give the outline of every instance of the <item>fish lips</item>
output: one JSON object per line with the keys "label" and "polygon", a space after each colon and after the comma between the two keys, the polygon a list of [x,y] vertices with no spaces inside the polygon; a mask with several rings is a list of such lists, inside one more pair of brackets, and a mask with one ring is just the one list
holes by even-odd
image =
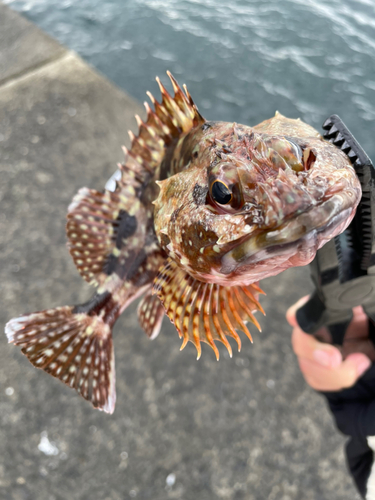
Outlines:
{"label": "fish lips", "polygon": [[284,255],[286,259],[294,256],[303,249],[303,254],[309,257],[294,265],[306,265],[314,258],[316,251],[328,241],[345,230],[351,221],[355,213],[355,209],[344,194],[336,194],[329,199],[307,211],[300,214],[277,227],[247,238],[223,256],[222,261],[221,273],[226,275],[235,273],[242,267],[254,267],[259,263],[275,257]]}

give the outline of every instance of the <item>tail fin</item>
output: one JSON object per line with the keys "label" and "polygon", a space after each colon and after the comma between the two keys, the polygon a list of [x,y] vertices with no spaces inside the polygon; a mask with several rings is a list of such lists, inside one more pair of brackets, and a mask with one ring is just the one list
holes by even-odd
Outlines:
{"label": "tail fin", "polygon": [[111,328],[116,318],[115,304],[111,299],[111,295],[107,294],[104,300],[99,301],[97,295],[87,303],[77,307],[65,306],[29,314],[10,320],[5,327],[5,331],[8,341],[20,346],[23,353],[35,367],[41,368],[77,391],[82,397],[91,402],[94,407],[109,413],[113,413],[116,399],[115,384],[115,364]]}

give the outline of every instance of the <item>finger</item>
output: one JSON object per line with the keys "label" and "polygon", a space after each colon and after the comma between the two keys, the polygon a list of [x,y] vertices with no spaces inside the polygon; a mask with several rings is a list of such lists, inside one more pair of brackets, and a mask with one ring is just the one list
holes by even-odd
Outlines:
{"label": "finger", "polygon": [[353,318],[346,331],[345,340],[349,339],[358,338],[366,338],[368,335],[369,327],[368,322],[368,318],[361,305],[353,308]]}
{"label": "finger", "polygon": [[372,363],[370,359],[366,355],[362,353],[352,353],[346,358],[342,364],[342,369],[346,371],[349,365],[349,369],[354,368],[356,372],[356,377],[355,381],[367,371],[371,367]]}
{"label": "finger", "polygon": [[302,331],[299,327],[294,327],[292,334],[292,344],[294,352],[298,356],[315,362],[319,365],[332,368],[338,367],[342,362],[342,356],[340,351],[332,345],[320,342],[314,337]]}
{"label": "finger", "polygon": [[298,301],[287,310],[286,314],[286,318],[289,324],[293,327],[298,326],[298,324],[296,318],[296,311],[300,308],[309,300],[310,296],[308,295],[307,295],[298,300]]}
{"label": "finger", "polygon": [[302,372],[307,383],[316,390],[323,391],[338,391],[350,387],[355,384],[359,377],[370,367],[371,363],[367,357],[361,354],[353,354],[338,367],[334,369],[322,366],[311,360],[304,358],[299,358],[299,363],[301,371]]}

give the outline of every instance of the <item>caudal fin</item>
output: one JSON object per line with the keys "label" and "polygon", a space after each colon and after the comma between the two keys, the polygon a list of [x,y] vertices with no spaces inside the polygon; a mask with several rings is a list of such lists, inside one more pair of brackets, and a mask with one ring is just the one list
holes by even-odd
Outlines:
{"label": "caudal fin", "polygon": [[29,314],[10,320],[5,327],[5,331],[8,341],[20,346],[22,351],[36,368],[41,368],[77,391],[82,397],[91,402],[94,407],[109,413],[113,413],[116,399],[115,384],[115,367],[111,328],[105,321],[104,315],[95,314],[86,307],[89,312],[83,312],[84,306],[73,307],[65,306]]}

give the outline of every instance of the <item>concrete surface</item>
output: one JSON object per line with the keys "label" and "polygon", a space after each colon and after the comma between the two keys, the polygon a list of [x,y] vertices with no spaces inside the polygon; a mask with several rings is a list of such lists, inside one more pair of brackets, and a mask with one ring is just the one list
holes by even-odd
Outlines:
{"label": "concrete surface", "polygon": [[[201,360],[196,362],[194,346],[190,345],[180,354],[180,341],[169,321],[165,321],[159,338],[151,342],[137,325],[134,305],[126,312],[115,327],[115,346],[117,381],[117,407],[112,417],[94,410],[70,389],[31,365],[16,347],[8,345],[4,335],[0,337],[0,498],[6,500],[127,500],[133,498],[159,500],[172,499],[195,500],[321,500],[358,499],[345,468],[342,448],[344,440],[335,430],[321,398],[305,386],[290,346],[290,331],[284,319],[285,309],[310,288],[307,269],[294,269],[263,283],[268,295],[262,301],[268,317],[261,319],[263,333],[254,333],[254,346],[243,338],[243,350],[231,360],[221,347],[221,359],[218,364],[211,349],[204,346]],[[100,189],[113,172],[129,127],[136,129],[133,117],[139,106],[83,62],[8,8],[0,4],[0,160],[0,281],[1,291],[0,324],[21,313],[81,301],[91,293],[77,273],[66,249],[64,228],[66,207],[78,188],[85,185]]]}
{"label": "concrete surface", "polygon": [[17,77],[43,65],[60,57],[66,50],[57,42],[44,33],[18,14],[0,4],[0,84]]}

